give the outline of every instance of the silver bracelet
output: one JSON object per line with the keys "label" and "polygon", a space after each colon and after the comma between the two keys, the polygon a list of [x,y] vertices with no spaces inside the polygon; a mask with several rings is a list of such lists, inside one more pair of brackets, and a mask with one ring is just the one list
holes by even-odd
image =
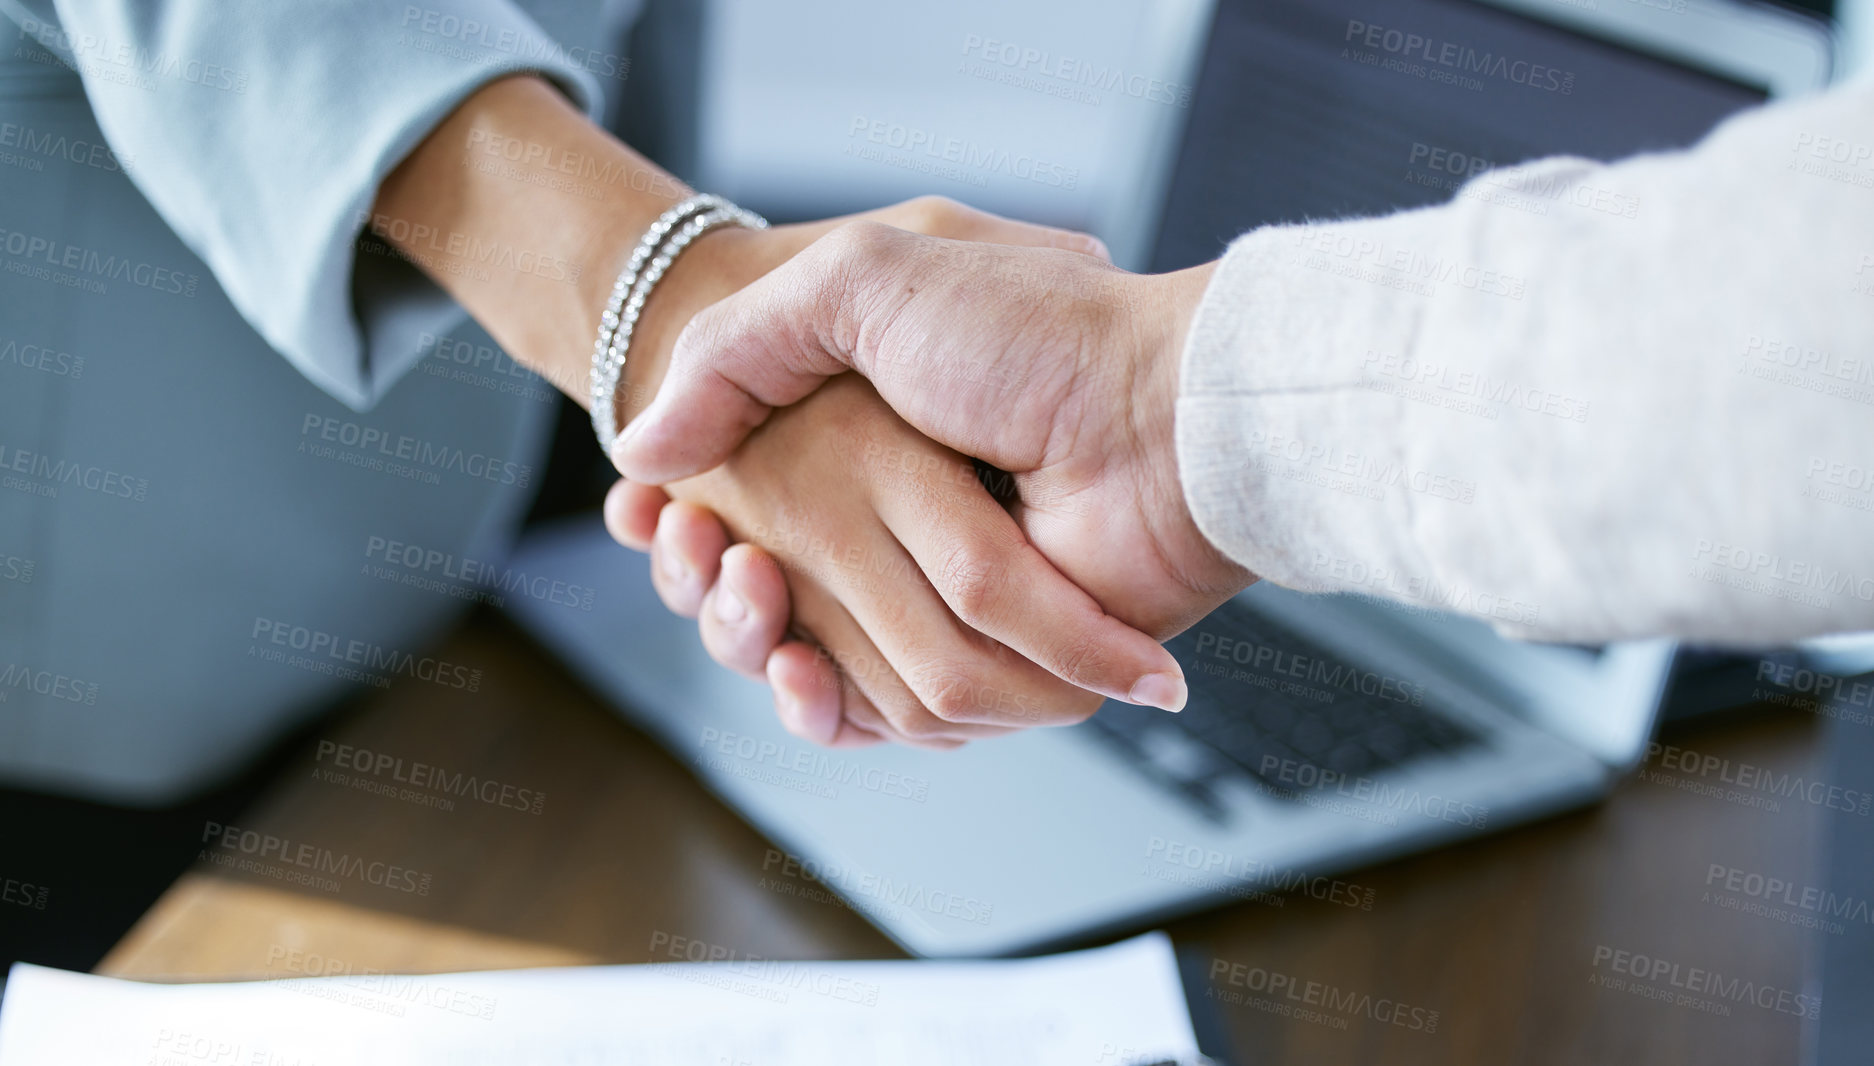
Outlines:
{"label": "silver bracelet", "polygon": [[616,395],[637,321],[650,292],[682,251],[705,232],[728,223],[754,229],[767,229],[766,220],[715,195],[696,195],[667,210],[647,229],[615,282],[602,317],[590,374],[591,421],[601,449],[609,454],[617,435]]}

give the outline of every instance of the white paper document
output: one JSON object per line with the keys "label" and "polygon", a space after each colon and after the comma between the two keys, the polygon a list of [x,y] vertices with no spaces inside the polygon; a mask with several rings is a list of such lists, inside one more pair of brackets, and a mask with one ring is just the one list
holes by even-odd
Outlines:
{"label": "white paper document", "polygon": [[413,976],[370,974],[232,983],[153,984],[16,964],[0,1001],[0,1066],[336,1066],[364,1063],[453,1066],[637,1066],[826,1066],[845,1063],[902,1066],[1125,1066],[1194,1057],[1195,1040],[1170,941],[1157,932],[1101,949],[1027,960],[796,963],[753,958],[711,963],[588,967]]}

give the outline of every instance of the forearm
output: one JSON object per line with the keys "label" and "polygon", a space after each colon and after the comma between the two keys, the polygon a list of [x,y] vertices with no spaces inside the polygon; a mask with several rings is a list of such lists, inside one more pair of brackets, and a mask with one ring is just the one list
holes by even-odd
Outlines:
{"label": "forearm", "polygon": [[[1512,176],[1485,176],[1453,205],[1378,221],[1266,231],[1248,238],[1226,258],[1186,350],[1178,420],[1181,477],[1193,512],[1209,537],[1238,560],[1277,581],[1321,590],[1358,591],[1481,616],[1518,635],[1577,640],[1664,633],[1724,640],[1773,640],[1868,624],[1874,588],[1865,560],[1868,515],[1810,492],[1812,462],[1867,466],[1874,448],[1867,429],[1866,296],[1854,289],[1873,203],[1864,187],[1804,171],[1802,145],[1864,129],[1870,101],[1865,89],[1734,122],[1694,151],[1606,167],[1556,162]],[[1779,363],[1790,346],[1821,361],[1795,372]]]}
{"label": "forearm", "polygon": [[[517,360],[584,405],[593,339],[614,276],[642,233],[663,211],[689,194],[688,188],[587,119],[558,92],[539,78],[524,76],[494,81],[467,99],[380,186],[370,229],[431,276]],[[633,348],[632,389],[654,388],[656,354],[665,351],[655,296]],[[656,295],[684,286],[675,269]]]}

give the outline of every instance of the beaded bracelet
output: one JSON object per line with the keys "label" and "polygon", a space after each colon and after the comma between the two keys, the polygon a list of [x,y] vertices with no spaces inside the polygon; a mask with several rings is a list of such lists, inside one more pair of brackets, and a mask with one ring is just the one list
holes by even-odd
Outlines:
{"label": "beaded bracelet", "polygon": [[591,423],[601,448],[609,454],[617,435],[616,395],[637,321],[651,292],[681,252],[698,237],[712,229],[731,224],[753,229],[767,229],[766,220],[718,196],[706,194],[690,198],[664,212],[645,232],[615,282],[602,316],[590,374]]}

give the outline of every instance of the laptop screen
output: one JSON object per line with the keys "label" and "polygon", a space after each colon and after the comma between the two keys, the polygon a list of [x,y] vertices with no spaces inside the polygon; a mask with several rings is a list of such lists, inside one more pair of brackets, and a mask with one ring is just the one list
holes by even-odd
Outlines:
{"label": "laptop screen", "polygon": [[1468,178],[1486,169],[1559,153],[1606,159],[1694,143],[1723,117],[1766,99],[1766,91],[1468,0],[1220,0],[1152,262],[1153,271],[1178,269],[1216,258],[1231,238],[1264,223],[1372,215],[1446,201]]}

